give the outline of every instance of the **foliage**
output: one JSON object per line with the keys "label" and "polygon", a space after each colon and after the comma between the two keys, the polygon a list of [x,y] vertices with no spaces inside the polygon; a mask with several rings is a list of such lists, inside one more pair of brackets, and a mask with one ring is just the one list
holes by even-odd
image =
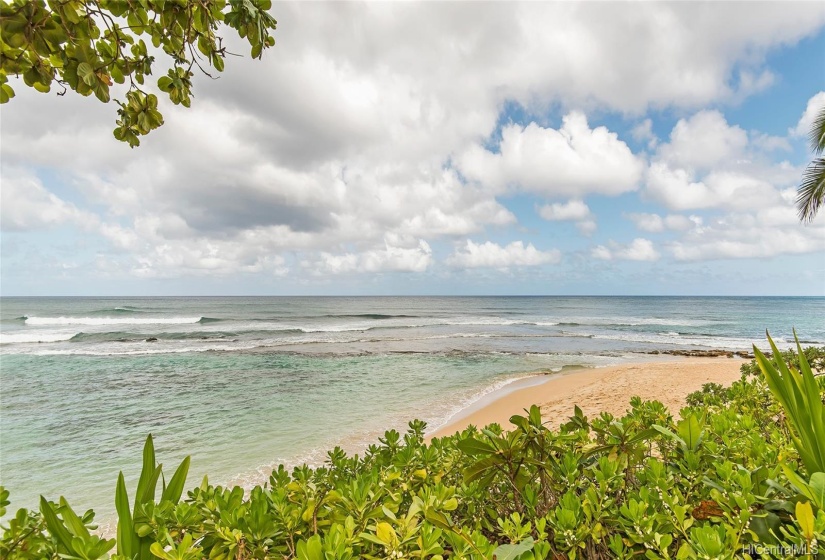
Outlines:
{"label": "foliage", "polygon": [[62,88],[60,95],[71,89],[84,96],[94,95],[103,103],[109,102],[114,84],[129,84],[119,106],[115,137],[135,147],[139,144],[139,137],[164,124],[156,95],[143,89],[146,78],[152,74],[156,56],[161,52],[171,60],[171,68],[157,80],[157,86],[174,104],[189,107],[191,103],[193,69],[195,65],[207,75],[204,65],[221,72],[228,52],[218,31],[223,24],[234,30],[250,44],[252,58],[260,58],[264,49],[275,44],[270,31],[275,29],[277,23],[267,12],[271,6],[271,0],[47,0],[14,0],[0,4],[0,32],[0,103],[7,103],[15,94],[7,78],[11,75],[22,76],[24,84],[41,92],[49,92],[54,82]]}
{"label": "foliage", "polygon": [[[786,423],[784,411],[763,377],[744,376],[727,389],[715,386],[691,396],[691,403],[676,420],[661,403],[633,398],[624,417],[603,414],[590,420],[578,409],[557,431],[546,428],[537,407],[511,418],[510,432],[494,425],[424,442],[425,423],[413,420],[404,436],[391,429],[360,456],[348,456],[339,448],[330,451],[323,467],[276,468],[267,483],[250,491],[213,485],[206,479],[179,501],[163,492],[159,503],[148,489],[162,476],[149,441],[144,451],[144,467],[134,507],[119,504],[120,524],[116,559],[157,557],[166,560],[286,558],[304,560],[375,558],[463,559],[650,558],[783,558],[789,550],[804,550],[825,558],[816,548],[825,538],[825,473],[811,471],[802,458]],[[109,541],[93,541],[91,511],[77,520],[64,501],[50,505],[70,536],[75,555],[65,545],[65,534],[44,506],[39,513],[22,510],[4,528],[0,556],[11,559],[105,557]],[[125,545],[130,526],[140,545]],[[118,482],[118,501],[126,495],[121,476]],[[166,488],[182,485],[184,474]]]}
{"label": "foliage", "polygon": [[825,150],[825,107],[822,107],[811,125],[809,136],[810,148],[814,155],[814,159],[805,170],[798,190],[797,203],[800,220],[804,222],[809,222],[813,220],[825,200],[825,157],[823,157]]}
{"label": "foliage", "polygon": [[[801,355],[805,355],[804,356],[815,376],[825,375],[825,347],[820,347],[810,346],[803,349]],[[776,354],[772,353],[766,353],[768,357],[778,356],[787,367],[799,370],[800,366],[799,353],[793,349],[789,349],[784,351],[780,351]],[[762,372],[756,359],[749,362],[743,363],[741,367],[741,373],[745,376],[763,376]]]}
{"label": "foliage", "polygon": [[[797,340],[799,368],[788,367],[783,360],[771,361],[754,345],[756,360],[773,394],[783,407],[793,430],[790,435],[800,455],[805,466],[810,473],[825,473],[825,404],[823,404],[821,390],[814,377],[801,346]],[[778,350],[770,336],[767,336],[774,354],[778,354]]]}

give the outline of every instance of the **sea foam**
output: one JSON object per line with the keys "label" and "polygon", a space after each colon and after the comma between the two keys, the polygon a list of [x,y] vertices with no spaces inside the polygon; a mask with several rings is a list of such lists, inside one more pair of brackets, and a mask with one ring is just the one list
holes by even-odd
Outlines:
{"label": "sea foam", "polygon": [[26,317],[25,324],[32,326],[53,326],[78,325],[95,326],[118,325],[141,325],[164,324],[194,324],[201,321],[204,317],[159,317],[151,318],[143,317],[139,318],[129,317],[62,317]]}

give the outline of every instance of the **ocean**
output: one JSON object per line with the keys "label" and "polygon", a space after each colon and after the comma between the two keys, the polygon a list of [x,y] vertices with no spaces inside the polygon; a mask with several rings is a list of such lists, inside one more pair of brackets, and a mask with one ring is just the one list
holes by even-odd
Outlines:
{"label": "ocean", "polygon": [[781,346],[789,347],[794,326],[803,344],[825,345],[825,298],[680,297],[125,297],[121,298],[0,298],[0,483],[11,491],[11,514],[19,507],[35,507],[40,493],[54,500],[63,494],[78,511],[94,507],[103,523],[114,518],[114,485],[121,469],[131,488],[136,484],[143,441],[152,432],[159,459],[171,471],[186,454],[193,456],[188,486],[196,486],[207,472],[212,483],[252,485],[264,482],[275,464],[323,463],[326,450],[338,445],[355,454],[391,427],[402,431],[410,419],[421,418],[434,429],[478,399],[515,380],[574,367],[596,367],[637,360],[652,349],[750,349],[753,342],[764,349],[766,328]]}

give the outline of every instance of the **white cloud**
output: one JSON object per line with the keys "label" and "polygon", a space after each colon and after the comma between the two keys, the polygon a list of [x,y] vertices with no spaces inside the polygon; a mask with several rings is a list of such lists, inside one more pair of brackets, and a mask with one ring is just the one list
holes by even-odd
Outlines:
{"label": "white cloud", "polygon": [[765,208],[781,202],[780,190],[796,184],[801,171],[785,161],[777,163],[768,158],[772,151],[787,147],[787,140],[751,131],[750,135],[738,126],[729,124],[719,111],[701,111],[688,118],[679,120],[670,133],[670,142],[660,145],[647,171],[644,194],[673,210],[722,208],[733,210]]}
{"label": "white cloud", "polygon": [[381,249],[374,249],[358,253],[349,253],[336,255],[325,252],[320,253],[320,257],[316,262],[304,261],[302,266],[313,270],[317,274],[375,273],[382,272],[424,272],[432,263],[432,251],[429,245],[424,240],[419,240],[417,245],[412,247],[393,246],[388,243]]}
{"label": "white cloud", "polygon": [[582,200],[571,200],[566,203],[555,203],[542,206],[539,210],[539,214],[543,219],[551,221],[580,221],[589,218],[591,215],[589,207]]}
{"label": "white cloud", "polygon": [[588,236],[595,232],[597,225],[595,219],[588,206],[582,200],[571,200],[566,203],[556,203],[544,205],[538,209],[539,215],[544,219],[550,221],[573,221],[582,235]]}
{"label": "white cloud", "polygon": [[609,246],[599,245],[591,249],[591,256],[596,259],[605,260],[657,261],[661,256],[654,247],[652,241],[642,238],[636,238],[630,243],[625,245],[612,241],[607,244]]}
{"label": "white cloud", "polygon": [[652,130],[652,120],[648,118],[639,123],[632,129],[631,133],[634,139],[640,142],[646,142],[649,149],[654,149],[658,143],[658,138]]}
{"label": "white cloud", "polygon": [[69,224],[86,229],[93,228],[98,222],[97,218],[89,212],[79,209],[73,204],[65,201],[47,190],[40,179],[29,171],[16,167],[3,167],[2,189],[0,189],[0,227],[5,231],[27,231],[47,229]]}
{"label": "white cloud", "polygon": [[786,137],[782,137],[770,135],[756,131],[751,131],[749,140],[751,145],[764,152],[783,151],[791,151],[792,147]]}
{"label": "white cloud", "polygon": [[689,217],[683,215],[671,214],[664,217],[657,214],[645,213],[633,213],[626,215],[635,225],[639,230],[653,233],[662,232],[666,230],[683,231],[688,230],[702,224],[702,218],[698,216],[693,215]]}
{"label": "white cloud", "polygon": [[[60,98],[35,93],[22,86],[3,114],[3,228],[104,222],[99,233],[140,275],[231,274],[233,269],[281,275],[293,260],[309,262],[317,271],[426,270],[432,257],[418,243],[435,244],[517,225],[517,217],[496,197],[520,191],[577,201],[589,193],[611,196],[638,189],[646,164],[613,131],[588,125],[585,114],[619,114],[642,124],[633,136],[655,142],[646,110],[683,111],[735,101],[771,81],[764,54],[778,45],[791,45],[822,27],[825,11],[818,4],[718,4],[702,11],[689,4],[493,3],[324,3],[282,2],[272,9],[279,22],[276,47],[259,60],[232,59],[220,81],[196,77],[194,106],[190,111],[162,102],[166,124],[134,151],[110,137],[116,107],[70,94]],[[648,186],[647,195],[673,209],[703,208],[701,196],[709,193],[716,206],[758,206],[748,198],[759,195],[761,205],[771,206],[775,197],[758,183],[729,175],[761,180],[777,189],[789,187],[781,177],[797,172],[790,166],[742,167],[695,171],[714,159],[687,140],[702,140],[699,127],[693,135],[671,134],[671,155],[659,157],[660,175],[679,184],[670,188]],[[531,114],[544,115],[549,106],[568,114],[559,130],[533,124],[504,126],[499,154],[481,143],[495,134],[502,108],[513,101]],[[39,169],[83,194],[86,205],[62,200],[42,185],[19,198],[9,168]],[[716,129],[723,149],[735,151],[740,132],[731,126]],[[572,220],[585,235],[596,228],[594,216]],[[690,130],[702,124],[695,115],[683,123]],[[386,241],[394,236],[415,240],[415,245]],[[676,189],[693,183],[699,192],[686,194]],[[779,146],[774,139],[753,142]]]}
{"label": "white cloud", "polygon": [[788,131],[791,136],[794,136],[807,138],[809,134],[814,121],[824,106],[825,108],[825,91],[820,91],[809,99],[807,103],[806,108],[799,120],[796,126]]}
{"label": "white cloud", "polygon": [[728,162],[741,158],[748,143],[748,134],[738,126],[730,126],[720,112],[713,110],[702,110],[688,119],[680,119],[671,131],[669,143],[660,146],[657,155],[659,159],[667,162],[670,166],[683,168],[695,171],[711,169],[720,162]]}
{"label": "white cloud", "polygon": [[784,209],[769,209],[752,214],[732,214],[713,221],[705,227],[696,229],[677,242],[671,244],[669,248],[675,259],[685,261],[754,258],[765,259],[779,255],[812,253],[825,250],[825,228],[821,223],[817,226],[805,227],[800,226],[793,207]]}
{"label": "white cloud", "polygon": [[598,227],[596,221],[593,219],[586,219],[588,220],[583,220],[576,223],[576,226],[580,233],[585,236],[590,236],[596,231]]}
{"label": "white cloud", "polygon": [[778,190],[769,182],[746,173],[733,171],[717,171],[713,172],[700,181],[694,181],[692,175],[684,169],[671,169],[665,164],[658,162],[651,165],[648,175],[646,192],[669,208],[676,210],[687,210],[719,207],[740,208],[759,208],[774,204],[780,199]]}
{"label": "white cloud", "polygon": [[449,265],[458,268],[501,268],[529,266],[559,263],[562,254],[557,250],[541,251],[535,248],[532,243],[526,245],[521,241],[515,241],[505,246],[492,242],[476,243],[468,239],[464,247],[455,250],[446,260]]}
{"label": "white cloud", "polygon": [[501,192],[508,190],[533,192],[548,196],[580,196],[590,193],[616,195],[636,189],[643,169],[643,164],[617,136],[604,127],[590,128],[584,113],[572,112],[563,118],[561,129],[544,128],[534,123],[527,126],[509,125],[503,129],[498,153],[491,152],[478,145],[472,147],[457,158],[458,166],[464,176]]}

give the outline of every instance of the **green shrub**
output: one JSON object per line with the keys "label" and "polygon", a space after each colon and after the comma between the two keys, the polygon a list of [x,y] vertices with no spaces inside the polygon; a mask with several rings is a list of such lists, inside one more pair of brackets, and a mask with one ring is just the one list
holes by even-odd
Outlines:
{"label": "green shrub", "polygon": [[[825,375],[825,347],[820,347],[810,346],[803,349],[802,352],[811,368],[812,372],[817,376]],[[787,350],[775,353],[789,368],[792,367],[798,370],[800,366],[799,354],[796,349],[791,348]],[[741,365],[741,371],[744,376],[761,376],[762,373],[756,360],[755,359]],[[769,353],[769,357],[773,357],[773,353]]]}

